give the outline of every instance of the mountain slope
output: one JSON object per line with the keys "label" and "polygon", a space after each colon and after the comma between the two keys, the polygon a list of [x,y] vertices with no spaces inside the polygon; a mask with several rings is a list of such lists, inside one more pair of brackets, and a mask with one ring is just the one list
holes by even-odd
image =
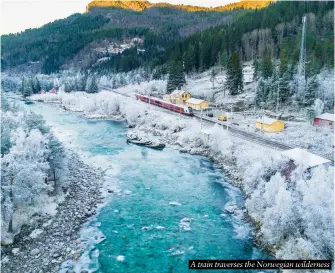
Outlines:
{"label": "mountain slope", "polygon": [[[270,53],[273,58],[283,58],[294,66],[299,57],[299,48],[301,37],[301,17],[307,14],[307,53],[311,70],[318,70],[325,65],[332,65],[334,57],[333,51],[334,27],[334,1],[280,2],[273,3],[263,9],[251,10],[240,9],[229,11],[190,12],[176,7],[149,6],[148,2],[125,2],[116,1],[112,3],[122,3],[123,7],[92,7],[86,14],[76,14],[64,19],[50,23],[38,29],[27,30],[19,34],[6,35],[2,37],[2,69],[28,71],[51,73],[64,69],[88,69],[102,73],[125,72],[143,66],[152,69],[158,68],[166,74],[166,64],[177,58],[183,61],[185,72],[206,70],[219,62],[222,64],[237,50],[242,59],[246,61],[262,58],[265,53]],[[134,11],[138,4],[144,5],[143,11]]]}
{"label": "mountain slope", "polygon": [[307,73],[313,74],[324,66],[333,66],[334,60],[334,1],[284,2],[280,1],[271,5],[263,10],[253,11],[238,17],[227,27],[219,27],[203,31],[199,34],[195,34],[183,40],[184,41],[167,50],[167,60],[177,56],[184,61],[186,73],[193,70],[205,70],[218,63],[219,58],[222,64],[234,51],[238,51],[241,58],[245,61],[250,61],[263,58],[268,52],[273,59],[285,58],[285,62],[294,66],[299,59],[302,25],[301,19],[304,15],[307,18],[306,29]]}
{"label": "mountain slope", "polygon": [[[181,9],[156,5],[139,12],[121,8],[95,8],[84,14],[75,14],[65,19],[56,21],[37,29],[30,29],[18,34],[2,35],[2,57],[1,61],[4,69],[23,68],[19,70],[30,69],[30,64],[34,62],[34,67],[44,73],[50,73],[69,68],[79,69],[88,68],[95,64],[100,59],[110,57],[109,50],[99,50],[105,48],[119,47],[126,43],[133,38],[139,38],[144,40],[141,50],[143,56],[139,57],[150,63],[154,63],[162,57],[167,47],[194,33],[219,25],[223,25],[231,22],[233,14],[243,13],[244,11],[216,12],[191,12]],[[132,69],[138,65],[137,57],[132,61],[122,57],[117,58],[123,59],[122,70]],[[150,2],[123,2],[130,6],[135,3],[147,4]]]}

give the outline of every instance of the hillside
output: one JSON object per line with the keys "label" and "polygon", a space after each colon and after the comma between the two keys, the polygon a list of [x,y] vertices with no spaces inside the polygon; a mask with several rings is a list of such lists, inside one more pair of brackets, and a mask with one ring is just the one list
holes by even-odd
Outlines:
{"label": "hillside", "polygon": [[209,29],[197,34],[190,36],[168,50],[166,59],[171,59],[178,55],[185,63],[185,72],[200,71],[207,69],[218,63],[225,64],[234,51],[237,51],[243,61],[251,61],[263,58],[266,53],[270,55],[272,59],[278,59],[280,58],[288,64],[294,65],[298,62],[299,58],[302,27],[302,17],[306,16],[307,20],[306,27],[307,72],[316,72],[324,66],[333,66],[334,60],[334,2],[328,1],[288,2],[284,1],[275,3],[262,10],[250,11],[236,18],[233,23],[226,27],[221,26]]}
{"label": "hillside", "polygon": [[[301,35],[301,17],[307,14],[307,51],[308,63],[307,72],[315,73],[325,66],[332,66],[334,58],[333,51],[334,3],[330,1],[286,2],[275,2],[265,7],[264,3],[269,4],[269,1],[261,2],[243,1],[226,6],[214,8],[203,8],[198,12],[197,7],[154,4],[143,1],[92,1],[86,14],[75,14],[65,19],[55,21],[37,29],[30,29],[18,34],[3,35],[2,40],[2,69],[15,72],[52,73],[63,70],[77,70],[87,69],[104,74],[114,72],[125,72],[142,67],[157,71],[158,76],[167,73],[168,64],[174,59],[183,60],[185,72],[202,71],[220,63],[224,65],[232,54],[237,51],[244,62],[262,58],[266,53],[274,59],[282,58],[286,63],[295,66],[298,60]],[[264,7],[260,9],[252,10],[256,7]],[[225,9],[232,9],[232,11],[221,11]]]}
{"label": "hillside", "polygon": [[[116,58],[112,69],[124,71],[133,69],[144,63],[152,67],[161,62],[167,48],[193,34],[215,26],[231,23],[232,18],[244,14],[245,10],[224,11],[190,12],[182,8],[174,8],[175,6],[156,5],[149,7],[147,2],[126,2],[117,8],[93,8],[86,14],[75,14],[65,19],[55,21],[37,29],[29,29],[21,33],[2,36],[2,69],[20,72],[26,71],[50,73],[65,69],[84,69],[92,67],[109,58]],[[144,40],[143,44],[135,45],[139,50],[129,43],[133,38]],[[148,6],[140,12],[124,8],[134,6],[134,9],[140,5]],[[118,48],[125,56],[117,56],[109,48]],[[259,2],[261,8],[265,2]],[[253,8],[259,4],[252,4]],[[134,54],[138,52],[142,54]],[[107,50],[100,50],[102,48]]]}
{"label": "hillside", "polygon": [[269,5],[273,1],[269,0],[259,1],[248,1],[246,0],[235,3],[228,4],[223,6],[213,7],[204,7],[188,5],[175,5],[168,3],[151,3],[148,1],[122,1],[114,0],[116,1],[111,1],[105,0],[107,1],[93,1],[88,4],[86,8],[86,12],[88,12],[94,8],[119,8],[132,10],[137,11],[143,11],[143,10],[155,7],[163,7],[174,8],[184,10],[190,12],[210,12],[215,11],[219,12],[228,11],[235,9],[258,9],[263,8]]}

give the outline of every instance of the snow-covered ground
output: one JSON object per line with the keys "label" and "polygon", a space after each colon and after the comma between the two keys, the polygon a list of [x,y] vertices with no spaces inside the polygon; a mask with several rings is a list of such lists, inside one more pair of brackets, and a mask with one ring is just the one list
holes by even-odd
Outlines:
{"label": "snow-covered ground", "polygon": [[299,122],[295,121],[284,121],[285,125],[285,129],[281,132],[275,133],[262,132],[262,131],[256,129],[256,121],[260,119],[260,115],[247,113],[246,114],[238,113],[233,113],[233,118],[231,122],[237,128],[242,129],[249,132],[255,133],[260,136],[265,137],[270,139],[287,145],[293,147],[298,147],[309,150],[316,153],[331,157],[333,153],[333,136],[334,136],[329,127],[323,127],[313,126],[308,120],[303,120]]}
{"label": "snow-covered ground", "polygon": [[186,79],[187,82],[183,89],[190,93],[193,97],[206,99],[207,100],[214,104],[226,104],[235,103],[240,100],[248,101],[252,102],[255,94],[256,83],[249,83],[244,85],[244,93],[240,95],[236,96],[232,96],[228,95],[228,92],[224,86],[225,82],[226,75],[225,70],[224,70],[217,67],[213,68],[216,72],[215,78],[211,76],[212,70],[208,70],[198,74],[193,74],[189,75]]}
{"label": "snow-covered ground", "polygon": [[[141,102],[137,102],[133,94],[137,92],[144,93],[150,90],[157,95],[162,94],[165,87],[165,81],[151,81],[138,84],[133,84],[113,90],[118,93],[131,96],[129,98],[123,97],[109,91],[103,91],[96,94],[88,94],[84,92],[78,92],[51,94],[35,95],[31,96],[31,100],[42,100],[47,102],[60,103],[66,109],[83,112],[87,117],[94,118],[115,118],[119,119],[117,111],[121,111],[123,118],[127,118],[127,116],[131,116],[133,111],[126,105],[133,105],[137,111],[145,111],[150,106]],[[316,127],[312,125],[305,119],[301,113],[290,114],[300,121],[285,121],[286,127],[284,131],[277,133],[264,133],[256,129],[256,122],[260,116],[260,111],[247,111],[245,112],[232,112],[233,118],[230,123],[237,128],[245,130],[290,146],[304,148],[326,156],[331,156],[333,152],[333,134],[329,128],[320,127]],[[221,111],[220,107],[213,111],[215,120],[222,113],[226,113],[225,109]],[[155,108],[159,111],[154,105],[150,108]],[[243,93],[240,99],[242,99]],[[239,98],[235,98],[235,101]]]}

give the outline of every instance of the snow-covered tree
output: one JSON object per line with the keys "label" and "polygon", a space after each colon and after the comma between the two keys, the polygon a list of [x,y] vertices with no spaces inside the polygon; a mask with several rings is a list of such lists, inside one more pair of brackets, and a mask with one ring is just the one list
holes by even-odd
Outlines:
{"label": "snow-covered tree", "polygon": [[63,177],[65,173],[65,168],[64,168],[66,160],[66,157],[64,148],[60,141],[51,133],[48,136],[49,139],[48,143],[48,147],[50,151],[50,152],[47,159],[49,163],[50,167],[49,175],[54,182],[54,192],[57,192],[60,188],[60,186],[63,186],[58,182],[62,180],[61,179],[60,176],[62,172]]}
{"label": "snow-covered tree", "polygon": [[21,89],[22,95],[25,97],[27,97],[33,94],[32,82],[30,78],[26,78],[24,77],[22,78]]}
{"label": "snow-covered tree", "polygon": [[31,113],[12,103],[7,103],[4,99],[1,111],[2,122],[1,125],[1,193],[2,197],[1,202],[2,217],[1,221],[2,233],[2,240],[11,241],[9,234],[14,234],[18,232],[22,224],[27,223],[32,214],[43,210],[43,206],[50,201],[49,196],[53,189],[63,185],[58,176],[56,185],[48,183],[48,174],[54,170],[58,171],[66,169],[65,154],[65,152],[61,144],[50,132],[49,128],[42,119],[41,116]]}
{"label": "snow-covered tree", "polygon": [[311,106],[314,102],[315,100],[318,87],[318,84],[315,76],[307,80],[307,86],[303,102],[305,107]]}
{"label": "snow-covered tree", "polygon": [[176,89],[181,89],[181,88],[185,83],[186,85],[185,75],[183,70],[183,66],[181,61],[177,59],[175,60],[173,60],[169,68],[169,75],[167,85],[167,92],[170,93]]}
{"label": "snow-covered tree", "polygon": [[320,99],[316,99],[314,102],[313,106],[314,116],[317,116],[322,114],[324,109],[324,104]]}
{"label": "snow-covered tree", "polygon": [[93,75],[89,82],[88,89],[86,90],[90,93],[96,93],[98,92],[98,88],[97,79],[95,75]]}
{"label": "snow-covered tree", "polygon": [[225,84],[225,88],[228,89],[230,95],[236,95],[243,92],[243,78],[242,67],[239,54],[236,50],[233,54],[229,60],[227,66],[227,75]]}
{"label": "snow-covered tree", "polygon": [[44,201],[43,200],[42,195],[47,193],[51,189],[45,182],[45,175],[49,167],[47,160],[47,158],[49,151],[47,147],[47,141],[38,130],[34,129],[27,135],[23,128],[19,128],[13,136],[15,144],[11,149],[9,153],[2,158],[2,185],[4,186],[5,194],[8,195],[13,209],[8,228],[9,228],[8,232],[13,232],[11,223],[15,210],[22,208],[26,209],[32,206],[37,206]]}

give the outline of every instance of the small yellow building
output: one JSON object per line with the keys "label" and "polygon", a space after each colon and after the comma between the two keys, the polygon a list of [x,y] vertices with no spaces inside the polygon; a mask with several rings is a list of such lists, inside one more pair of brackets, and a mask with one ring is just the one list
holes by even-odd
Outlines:
{"label": "small yellow building", "polygon": [[[274,119],[266,117],[263,119],[261,119],[257,120],[256,124],[256,128],[260,130],[264,130],[264,132],[280,132],[284,130],[285,123],[281,121]],[[262,126],[263,125],[265,126]]]}
{"label": "small yellow building", "polygon": [[207,101],[199,99],[191,98],[187,100],[186,101],[186,105],[191,107],[195,110],[203,110],[208,108],[208,106],[209,106]]}
{"label": "small yellow building", "polygon": [[187,92],[183,90],[176,90],[171,93],[171,94],[163,96],[163,100],[169,102],[177,104],[185,104],[185,101],[191,98],[190,94]]}

